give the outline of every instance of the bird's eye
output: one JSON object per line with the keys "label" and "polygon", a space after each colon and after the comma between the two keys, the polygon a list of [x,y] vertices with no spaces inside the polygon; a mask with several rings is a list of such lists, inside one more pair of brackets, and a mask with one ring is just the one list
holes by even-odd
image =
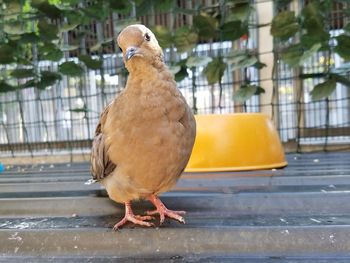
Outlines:
{"label": "bird's eye", "polygon": [[151,38],[149,34],[147,32],[145,35],[145,39],[146,41],[150,41]]}

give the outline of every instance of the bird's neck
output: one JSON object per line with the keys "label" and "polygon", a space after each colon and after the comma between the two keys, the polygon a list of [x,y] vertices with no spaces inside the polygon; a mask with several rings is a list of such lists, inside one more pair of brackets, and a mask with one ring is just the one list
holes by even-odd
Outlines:
{"label": "bird's neck", "polygon": [[175,82],[173,74],[169,71],[165,65],[162,70],[154,70],[154,72],[147,72],[147,74],[140,74],[130,73],[126,85],[126,91],[141,94],[145,92],[153,91],[157,91],[158,89],[162,89],[172,87],[176,87],[176,82]]}
{"label": "bird's neck", "polygon": [[[128,77],[128,83],[146,83],[150,83],[156,81],[173,81],[173,76],[169,71],[165,64],[162,62],[155,66],[138,65],[138,67],[131,71]],[[131,85],[134,86],[136,85]]]}

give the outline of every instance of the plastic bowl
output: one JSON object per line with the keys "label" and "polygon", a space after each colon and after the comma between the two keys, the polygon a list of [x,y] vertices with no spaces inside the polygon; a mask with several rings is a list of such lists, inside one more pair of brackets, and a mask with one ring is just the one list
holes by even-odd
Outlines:
{"label": "plastic bowl", "polygon": [[200,115],[196,115],[197,129],[197,133],[195,142],[191,157],[185,171],[190,172],[235,171],[280,168],[287,165],[283,148],[276,130],[272,122],[267,115],[260,113],[234,113],[236,114]]}

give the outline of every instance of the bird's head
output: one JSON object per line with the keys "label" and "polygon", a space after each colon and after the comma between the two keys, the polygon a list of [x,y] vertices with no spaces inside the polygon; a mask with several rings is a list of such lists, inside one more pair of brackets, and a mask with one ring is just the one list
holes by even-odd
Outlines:
{"label": "bird's head", "polygon": [[123,53],[124,62],[128,70],[130,71],[141,66],[145,63],[149,65],[153,65],[155,67],[160,67],[163,63],[163,53],[161,47],[160,47],[156,38],[152,31],[143,25],[139,24],[134,24],[136,25],[131,25],[122,30],[117,39],[117,42],[120,48]]}

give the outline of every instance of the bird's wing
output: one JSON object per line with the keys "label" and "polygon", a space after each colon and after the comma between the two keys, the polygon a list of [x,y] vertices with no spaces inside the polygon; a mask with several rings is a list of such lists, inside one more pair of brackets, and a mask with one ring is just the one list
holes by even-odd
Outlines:
{"label": "bird's wing", "polygon": [[91,157],[90,156],[91,162],[91,171],[93,179],[98,181],[103,179],[111,173],[112,173],[116,166],[110,159],[107,152],[108,148],[106,147],[105,140],[105,136],[102,132],[102,127],[106,120],[110,107],[112,103],[105,108],[100,117],[100,119],[95,132],[95,136],[93,140],[92,146]]}

